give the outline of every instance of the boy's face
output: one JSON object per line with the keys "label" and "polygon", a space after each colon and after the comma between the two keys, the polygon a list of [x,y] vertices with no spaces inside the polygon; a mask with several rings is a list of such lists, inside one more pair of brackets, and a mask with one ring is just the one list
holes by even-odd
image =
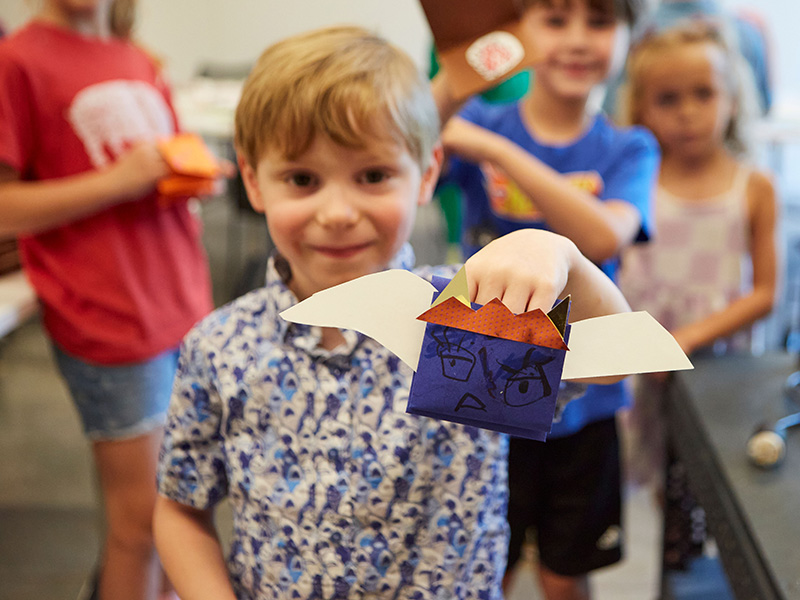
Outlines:
{"label": "boy's face", "polygon": [[639,108],[641,123],[651,129],[660,143],[665,154],[672,154],[691,159],[702,159],[722,145],[727,127],[733,115],[734,105],[722,75],[725,59],[719,48],[709,43],[692,43],[665,50],[649,67],[643,75],[641,83],[641,96]]}
{"label": "boy's face", "polygon": [[612,13],[591,9],[585,0],[572,0],[568,3],[562,0],[556,0],[551,3],[536,3],[525,11],[524,21],[536,42],[543,59],[535,67],[536,84],[559,100],[586,99],[594,86],[604,81],[611,66],[619,24]]}
{"label": "boy's face", "polygon": [[265,213],[272,241],[291,266],[292,278],[289,286],[300,300],[329,287],[385,269],[392,258],[409,238],[416,214],[416,207],[429,201],[438,176],[441,156],[438,150],[431,166],[424,173],[404,145],[376,132],[364,149],[354,149],[338,145],[325,135],[317,135],[307,151],[295,160],[288,160],[273,150],[267,151],[253,170],[240,156],[239,163],[251,203],[257,211]]}

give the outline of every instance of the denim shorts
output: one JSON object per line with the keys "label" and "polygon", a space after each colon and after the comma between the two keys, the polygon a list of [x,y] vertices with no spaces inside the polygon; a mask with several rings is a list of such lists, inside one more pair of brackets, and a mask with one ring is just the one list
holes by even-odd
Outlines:
{"label": "denim shorts", "polygon": [[148,361],[119,365],[102,365],[90,363],[66,353],[53,345],[57,365],[66,382],[81,419],[85,435],[92,441],[125,439],[148,433],[164,425],[179,354],[178,349],[166,351]]}

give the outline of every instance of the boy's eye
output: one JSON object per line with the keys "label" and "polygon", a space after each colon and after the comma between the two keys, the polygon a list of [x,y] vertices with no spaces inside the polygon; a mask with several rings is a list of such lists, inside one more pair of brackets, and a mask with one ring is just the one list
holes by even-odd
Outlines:
{"label": "boy's eye", "polygon": [[369,169],[363,173],[360,177],[360,182],[367,184],[376,184],[384,182],[389,176],[387,172],[383,170],[379,169]]}
{"label": "boy's eye", "polygon": [[595,12],[590,15],[588,23],[591,28],[599,29],[603,29],[614,26],[616,23],[614,16],[606,13]]}
{"label": "boy's eye", "polygon": [[696,90],[695,93],[696,98],[700,100],[706,101],[714,97],[714,90],[710,88],[706,87],[701,87]]}
{"label": "boy's eye", "polygon": [[660,93],[656,98],[656,104],[662,107],[669,107],[673,106],[677,103],[678,97],[677,93],[671,92]]}
{"label": "boy's eye", "polygon": [[545,23],[550,27],[556,28],[565,27],[567,20],[565,16],[561,14],[555,13],[550,13],[545,19]]}
{"label": "boy's eye", "polygon": [[292,185],[298,187],[309,187],[315,183],[315,177],[311,173],[303,172],[298,172],[290,174],[287,178],[287,182]]}

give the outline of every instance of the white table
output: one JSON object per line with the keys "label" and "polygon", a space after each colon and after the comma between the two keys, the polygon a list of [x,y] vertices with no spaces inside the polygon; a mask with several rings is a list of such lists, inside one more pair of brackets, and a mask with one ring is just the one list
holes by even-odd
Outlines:
{"label": "white table", "polygon": [[194,79],[183,85],[176,87],[173,96],[174,104],[183,130],[197,133],[212,141],[231,142],[233,138],[235,112],[241,93],[243,81],[234,79],[200,78]]}
{"label": "white table", "polygon": [[765,148],[768,154],[768,167],[778,177],[783,176],[784,164],[784,151],[787,146],[800,143],[800,119],[795,118],[767,118],[755,121],[749,128],[751,138],[756,147],[761,146]]}
{"label": "white table", "polygon": [[36,313],[38,308],[37,300],[33,290],[22,272],[18,271],[0,277],[0,338],[4,337]]}

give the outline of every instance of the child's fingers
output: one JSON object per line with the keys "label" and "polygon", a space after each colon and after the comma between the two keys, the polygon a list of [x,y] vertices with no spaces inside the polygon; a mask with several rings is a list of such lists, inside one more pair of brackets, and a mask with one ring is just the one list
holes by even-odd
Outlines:
{"label": "child's fingers", "polygon": [[226,190],[227,186],[225,180],[221,179],[216,179],[213,184],[212,188],[212,192],[209,196],[218,196],[224,194]]}
{"label": "child's fingers", "polygon": [[516,314],[538,309],[548,312],[556,301],[558,296],[554,286],[545,280],[533,280],[518,281],[508,286],[503,292],[501,300],[510,310]]}
{"label": "child's fingers", "polygon": [[501,273],[485,270],[483,269],[481,264],[467,262],[467,269],[468,280],[470,287],[470,300],[483,306],[495,298],[502,300],[507,286],[505,279]]}
{"label": "child's fingers", "polygon": [[547,312],[552,306],[557,298],[557,293],[553,286],[545,280],[539,280],[535,278],[524,278],[518,275],[514,277],[505,277],[500,273],[494,276],[488,275],[481,278],[479,282],[475,282],[474,294],[471,289],[471,301],[484,305],[496,298],[502,301],[505,306],[514,313],[518,314],[539,308]]}
{"label": "child's fingers", "polygon": [[532,296],[530,289],[517,286],[512,286],[505,289],[500,299],[507,308],[515,314],[519,314],[527,311],[527,308]]}
{"label": "child's fingers", "polygon": [[234,177],[237,173],[237,166],[232,162],[226,159],[218,159],[218,164],[220,171],[220,176],[224,178],[230,178]]}
{"label": "child's fingers", "polygon": [[558,295],[552,286],[540,286],[535,289],[529,300],[526,310],[528,311],[538,309],[540,309],[546,313],[550,311],[558,299]]}
{"label": "child's fingers", "polygon": [[575,245],[560,236],[540,230],[521,230],[496,239],[466,261],[466,268],[472,302],[484,304],[497,297],[513,312],[520,313],[539,308],[546,312],[550,310],[567,283],[569,276],[571,254]]}

